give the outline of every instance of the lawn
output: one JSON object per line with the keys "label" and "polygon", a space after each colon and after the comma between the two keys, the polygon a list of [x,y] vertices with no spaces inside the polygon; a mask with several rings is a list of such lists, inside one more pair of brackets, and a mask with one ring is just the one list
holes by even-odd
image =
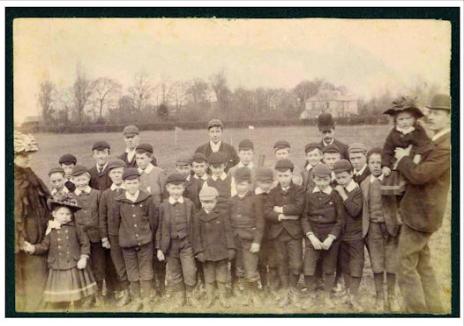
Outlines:
{"label": "lawn", "polygon": [[[64,153],[73,153],[78,159],[78,163],[90,167],[93,163],[91,155],[91,145],[98,140],[106,140],[111,144],[112,154],[118,155],[124,151],[124,142],[121,133],[94,133],[90,134],[35,134],[41,150],[33,155],[32,168],[46,182],[48,169],[58,165],[58,158]],[[256,155],[264,154],[266,158],[266,165],[270,165],[272,160],[272,147],[275,141],[282,139],[288,140],[292,146],[291,157],[296,166],[302,167],[304,162],[304,147],[306,143],[320,140],[316,127],[268,127],[270,128],[242,129],[226,129],[224,133],[224,140],[236,146],[243,138],[249,138],[254,142]],[[148,142],[154,146],[155,154],[161,167],[169,171],[173,170],[176,157],[184,153],[193,153],[196,147],[207,141],[207,134],[205,130],[185,130],[179,132],[177,146],[174,142],[174,131],[145,131],[141,133],[142,142]],[[447,213],[442,228],[433,236],[431,244],[432,255],[436,268],[437,277],[443,290],[442,294],[445,306],[450,309],[451,280],[450,259],[450,214]],[[381,146],[389,130],[389,126],[341,126],[336,128],[336,136],[345,143],[362,142],[369,148],[376,146]],[[324,307],[312,306],[306,309],[296,307],[283,310],[272,304],[264,302],[253,308],[244,308],[236,304],[226,312],[253,313],[280,313],[325,312]],[[369,261],[366,255],[366,263],[363,280],[361,285],[362,301],[365,311],[371,311],[374,298],[374,290],[372,276],[369,265]],[[336,299],[337,309],[328,312],[351,312],[341,299]],[[153,307],[153,312],[173,312],[169,308],[169,303],[162,303]],[[216,307],[211,309],[190,309],[185,312],[217,312],[224,311]],[[104,311],[116,311],[115,307],[104,307]]]}

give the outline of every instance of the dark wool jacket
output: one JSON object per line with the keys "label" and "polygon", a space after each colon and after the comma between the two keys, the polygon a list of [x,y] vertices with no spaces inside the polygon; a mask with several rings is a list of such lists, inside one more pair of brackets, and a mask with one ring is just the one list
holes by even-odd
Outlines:
{"label": "dark wool jacket", "polygon": [[49,268],[53,270],[68,270],[76,267],[81,255],[90,255],[90,243],[87,236],[81,227],[77,226],[72,222],[62,225],[60,229],[52,229],[49,234],[45,236],[44,240],[39,244],[35,245],[35,249],[34,254],[40,255],[48,252],[48,258],[47,260]]}
{"label": "dark wool jacket", "polygon": [[363,209],[363,195],[360,187],[358,186],[350,192],[346,190],[348,198],[343,201],[345,221],[344,232],[343,230],[342,240],[361,240],[363,237],[362,215]]}
{"label": "dark wool jacket", "polygon": [[154,237],[158,226],[158,218],[157,211],[153,202],[151,195],[143,191],[140,191],[137,200],[134,202],[126,198],[125,193],[123,193],[117,197],[116,197],[114,209],[114,222],[119,231],[119,243],[121,248],[127,248],[141,246],[155,241]]}
{"label": "dark wool jacket", "polygon": [[229,218],[228,210],[215,207],[213,211],[208,214],[202,209],[196,212],[193,217],[193,247],[195,255],[203,253],[206,261],[218,261],[228,259],[228,249],[235,249],[235,245]]}
{"label": "dark wool jacket", "polygon": [[82,227],[86,233],[91,243],[95,243],[101,241],[100,227],[99,214],[99,207],[101,192],[92,188],[89,194],[82,192],[79,196],[74,193],[73,195],[76,199],[81,209],[75,213],[75,220],[77,225]]}
{"label": "dark wool jacket", "polygon": [[248,192],[242,199],[237,195],[233,197],[229,200],[230,221],[234,234],[238,235],[242,239],[249,240],[259,244],[261,243],[264,233],[265,224],[264,219],[264,209],[262,200],[258,200],[256,196],[252,192]]}
{"label": "dark wool jacket", "polygon": [[101,173],[98,173],[96,166],[91,167],[89,171],[91,178],[89,185],[93,188],[97,190],[103,191],[107,189],[111,186],[112,182],[109,176],[108,175],[108,166],[105,167]]}
{"label": "dark wool jacket", "polygon": [[[234,166],[239,163],[239,158],[235,149],[232,145],[223,142],[222,141],[219,150],[219,152],[223,152],[226,156],[226,167],[225,171],[227,172],[228,170]],[[204,154],[208,159],[212,152],[212,151],[211,147],[209,142],[200,146],[196,149],[195,153],[200,153]]]}
{"label": "dark wool jacket", "polygon": [[[184,197],[185,197],[191,200],[194,204],[196,210],[202,209],[201,208],[201,203],[199,197],[199,192],[200,192],[203,185],[203,181],[199,179],[195,178],[191,175],[190,175],[188,180],[186,181],[185,186]],[[169,195],[165,197],[169,197]]]}
{"label": "dark wool jacket", "polygon": [[114,216],[114,209],[116,202],[116,198],[123,194],[125,190],[121,189],[111,190],[111,187],[102,192],[99,205],[99,219],[100,233],[102,238],[106,238],[110,235],[113,236],[117,236],[119,233],[119,229],[116,223]]}

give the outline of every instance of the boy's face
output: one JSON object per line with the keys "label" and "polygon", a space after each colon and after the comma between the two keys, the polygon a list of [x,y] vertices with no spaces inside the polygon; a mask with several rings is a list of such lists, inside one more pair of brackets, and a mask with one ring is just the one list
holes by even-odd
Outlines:
{"label": "boy's face", "polygon": [[348,185],[351,181],[353,177],[353,172],[343,171],[344,172],[339,172],[335,174],[335,176],[336,180],[339,185],[344,186]]}
{"label": "boy's face", "polygon": [[87,173],[80,174],[82,175],[72,177],[72,181],[76,186],[77,188],[82,189],[89,185],[90,177],[91,176]]}
{"label": "boy's face", "polygon": [[409,112],[399,112],[395,118],[396,124],[399,128],[407,128],[412,127],[415,121],[414,115]]}
{"label": "boy's face", "polygon": [[329,167],[329,169],[333,170],[334,165],[341,157],[340,153],[324,153],[323,156],[323,160],[325,164]]}
{"label": "boy's face", "polygon": [[210,129],[209,127],[208,134],[210,139],[213,143],[217,143],[222,140],[223,131],[221,127],[211,127]]}
{"label": "boy's face", "polygon": [[238,153],[239,158],[241,162],[245,165],[248,165],[251,161],[252,163],[253,158],[253,154],[254,154],[253,150],[249,149],[250,150],[240,150]]}
{"label": "boy's face", "polygon": [[333,128],[329,129],[325,129],[323,130],[319,129],[320,134],[322,139],[325,143],[331,143],[335,136],[335,129]]}
{"label": "boy's face", "polygon": [[133,195],[134,194],[138,191],[140,186],[140,182],[139,178],[134,178],[136,179],[128,179],[124,180],[124,188],[128,193]]}
{"label": "boy's face", "polygon": [[376,177],[380,176],[382,174],[381,163],[381,154],[379,153],[373,153],[375,154],[371,154],[368,161],[368,167],[372,175],[373,175]]}
{"label": "boy's face", "polygon": [[176,171],[181,174],[185,176],[191,175],[190,174],[191,170],[191,166],[189,165],[176,165]]}
{"label": "boy's face", "polygon": [[170,183],[166,185],[167,193],[168,191],[169,195],[175,199],[177,199],[181,197],[182,196],[185,189],[185,188],[184,184],[174,184]]}
{"label": "boy's face", "polygon": [[249,190],[250,191],[251,186],[250,182],[246,181],[242,181],[238,183],[236,183],[236,186],[237,194],[242,195],[246,194]]}
{"label": "boy's face", "polygon": [[283,148],[281,149],[276,149],[274,153],[277,160],[286,159],[288,159],[290,153],[290,149],[288,148]]}
{"label": "boy's face", "polygon": [[23,153],[19,154],[16,154],[14,158],[14,163],[18,166],[24,168],[30,167],[30,153]]}
{"label": "boy's face", "polygon": [[217,203],[217,199],[214,199],[210,200],[201,200],[202,207],[207,211],[210,212],[214,209]]}
{"label": "boy's face", "polygon": [[130,136],[125,136],[124,138],[126,145],[126,147],[130,150],[134,150],[139,144],[140,139],[139,135],[128,135]]}
{"label": "boy's face", "polygon": [[330,184],[331,179],[330,176],[323,176],[325,177],[319,176],[314,176],[313,179],[315,184],[319,189],[323,190],[327,188]]}
{"label": "boy's face", "polygon": [[70,177],[74,168],[75,164],[71,163],[70,164],[62,163],[61,165],[61,169],[62,167],[65,173],[65,177]]}
{"label": "boy's face", "polygon": [[215,165],[217,164],[212,164],[210,167],[212,175],[216,176],[217,177],[221,176],[225,169],[225,164],[221,164]]}
{"label": "boy's face", "polygon": [[54,209],[52,213],[52,215],[55,221],[59,222],[61,224],[65,224],[71,221],[72,219],[72,215],[71,210],[67,207],[59,207],[55,209]]}
{"label": "boy's face", "polygon": [[354,153],[349,153],[349,158],[351,163],[353,167],[356,171],[359,171],[365,166],[367,159],[365,154],[360,152],[352,152]]}
{"label": "boy's face", "polygon": [[276,176],[277,180],[282,187],[288,187],[290,184],[292,179],[293,173],[291,170],[279,171],[278,169],[276,172]]}
{"label": "boy's face", "polygon": [[318,164],[322,159],[322,154],[321,150],[317,149],[315,149],[306,153],[306,159],[308,163],[312,166],[314,166]]}
{"label": "boy's face", "polygon": [[58,189],[59,190],[63,188],[65,180],[63,173],[58,172],[56,173],[52,173],[49,178],[50,183],[52,188],[54,189]]}
{"label": "boy's face", "polygon": [[206,171],[208,166],[206,162],[193,162],[192,165],[193,172],[199,177],[201,177],[206,174]]}
{"label": "boy's face", "polygon": [[136,159],[136,163],[139,168],[144,169],[148,166],[151,161],[151,155],[147,152],[143,152],[145,153],[136,153],[135,155]]}
{"label": "boy's face", "polygon": [[256,185],[265,192],[269,192],[273,184],[272,182],[256,181]]}
{"label": "boy's face", "polygon": [[109,150],[107,149],[103,149],[105,150],[94,150],[93,153],[93,157],[98,165],[101,166],[105,165],[108,161],[109,157]]}
{"label": "boy's face", "polygon": [[122,167],[118,168],[114,168],[110,170],[108,174],[111,180],[114,184],[119,185],[122,183],[122,177],[124,168]]}

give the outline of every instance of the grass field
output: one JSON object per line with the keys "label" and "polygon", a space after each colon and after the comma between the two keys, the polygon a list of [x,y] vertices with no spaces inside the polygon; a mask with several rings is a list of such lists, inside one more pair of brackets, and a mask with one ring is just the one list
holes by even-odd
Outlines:
{"label": "grass field", "polygon": [[[112,154],[118,155],[124,151],[124,142],[121,133],[95,133],[91,134],[40,134],[36,135],[41,150],[32,156],[32,168],[43,180],[47,180],[47,173],[50,168],[56,166],[60,155],[70,152],[77,156],[78,163],[89,167],[94,164],[91,155],[91,147],[93,142],[99,140],[106,140],[111,144]],[[224,141],[237,145],[239,141],[245,138],[249,138],[254,142],[256,154],[264,154],[268,165],[272,160],[272,146],[278,139],[286,139],[291,143],[292,147],[291,157],[296,166],[302,167],[304,162],[304,147],[306,143],[319,140],[318,131],[313,127],[271,127],[273,128],[241,129],[226,129],[224,135]],[[179,132],[177,147],[174,143],[174,131],[146,131],[141,133],[142,142],[148,142],[154,146],[159,165],[167,170],[172,171],[176,157],[184,153],[193,153],[196,147],[207,141],[207,133],[203,130],[187,130]],[[431,246],[433,259],[436,267],[437,276],[443,291],[442,295],[445,307],[450,310],[451,281],[450,254],[450,215],[448,210],[442,228],[433,235]],[[389,130],[388,126],[338,126],[336,132],[338,138],[348,144],[355,142],[363,142],[370,148],[376,146],[381,146]],[[316,305],[303,309],[297,307],[283,310],[267,302],[252,308],[244,308],[235,303],[227,312],[234,313],[310,313],[333,312],[352,312],[341,300],[336,299],[336,310],[328,311]],[[362,304],[366,312],[372,311],[374,299],[374,290],[372,276],[367,257],[361,289]],[[169,301],[155,305],[152,312],[173,312],[169,307]],[[209,309],[186,309],[185,312],[226,312],[217,307]],[[116,311],[115,307],[106,307],[98,311]]]}

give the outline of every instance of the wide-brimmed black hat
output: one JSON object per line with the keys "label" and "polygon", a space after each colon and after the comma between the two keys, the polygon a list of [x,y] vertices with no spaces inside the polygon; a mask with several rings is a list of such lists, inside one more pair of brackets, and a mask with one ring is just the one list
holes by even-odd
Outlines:
{"label": "wide-brimmed black hat", "polygon": [[385,111],[384,110],[384,114],[394,116],[401,112],[410,112],[418,118],[420,118],[424,116],[423,112],[417,107],[416,100],[413,98],[402,96],[396,99],[392,102],[393,106]]}
{"label": "wide-brimmed black hat", "polygon": [[81,209],[76,199],[74,198],[69,194],[58,197],[54,197],[53,199],[49,199],[47,203],[49,207],[52,211],[56,208],[61,207],[65,207],[69,208],[72,212],[75,212]]}

